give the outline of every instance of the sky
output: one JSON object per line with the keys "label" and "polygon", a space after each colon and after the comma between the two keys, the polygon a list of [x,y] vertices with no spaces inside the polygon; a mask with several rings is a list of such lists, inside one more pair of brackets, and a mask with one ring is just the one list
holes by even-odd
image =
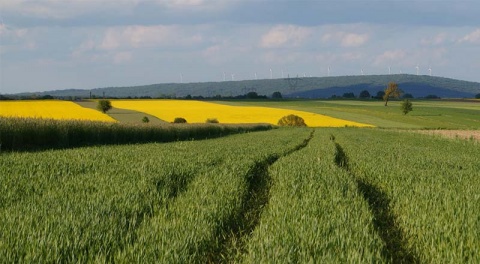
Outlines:
{"label": "sky", "polygon": [[310,0],[73,0],[0,0],[0,94],[70,89],[85,89],[165,83],[179,83],[278,78],[290,76],[326,76],[415,73],[480,82],[480,0],[338,0],[334,1]]}

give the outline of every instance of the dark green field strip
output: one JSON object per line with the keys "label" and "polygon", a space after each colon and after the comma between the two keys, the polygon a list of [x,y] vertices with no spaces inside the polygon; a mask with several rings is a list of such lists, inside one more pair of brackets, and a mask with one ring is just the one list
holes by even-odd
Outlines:
{"label": "dark green field strip", "polygon": [[382,223],[377,224],[377,228],[384,229],[390,237],[382,235],[385,241],[393,246],[390,252],[391,257],[403,259],[407,262],[413,259],[421,263],[478,263],[480,259],[479,247],[480,249],[480,219],[478,213],[480,209],[480,180],[478,172],[480,171],[480,150],[475,142],[463,141],[455,141],[423,135],[384,131],[345,130],[334,130],[337,140],[348,156],[349,171],[358,179],[360,189],[368,200],[372,211]]}
{"label": "dark green field strip", "polygon": [[34,119],[28,118],[6,118],[0,117],[0,141],[1,147],[0,151],[39,151],[49,149],[61,149],[100,145],[136,144],[137,143],[170,142],[182,140],[199,140],[215,138],[240,133],[269,130],[273,128],[270,124],[177,124],[155,125],[145,124],[141,125],[97,122],[67,120]]}
{"label": "dark green field strip", "polygon": [[355,182],[348,173],[334,164],[335,148],[328,135],[321,129],[317,129],[315,136],[305,148],[281,158],[270,167],[269,172],[272,184],[270,191],[270,199],[261,215],[259,223],[248,240],[245,253],[238,258],[238,262],[249,263],[374,263],[383,262],[382,253],[383,243],[380,237],[375,232],[368,206],[357,190]]}

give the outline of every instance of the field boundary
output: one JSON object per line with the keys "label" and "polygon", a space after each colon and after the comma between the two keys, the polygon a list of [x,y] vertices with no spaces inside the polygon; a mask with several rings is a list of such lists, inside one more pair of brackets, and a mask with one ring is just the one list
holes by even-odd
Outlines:
{"label": "field boundary", "polygon": [[340,144],[336,142],[333,136],[331,138],[335,145],[335,164],[340,168],[344,170],[355,180],[358,191],[367,203],[370,210],[373,215],[373,225],[376,232],[383,241],[385,245],[382,251],[382,256],[386,262],[399,263],[418,263],[418,256],[416,256],[406,248],[403,231],[400,226],[397,225],[398,221],[394,214],[390,209],[391,200],[388,198],[387,194],[378,187],[360,178],[353,172],[349,166],[349,158]]}

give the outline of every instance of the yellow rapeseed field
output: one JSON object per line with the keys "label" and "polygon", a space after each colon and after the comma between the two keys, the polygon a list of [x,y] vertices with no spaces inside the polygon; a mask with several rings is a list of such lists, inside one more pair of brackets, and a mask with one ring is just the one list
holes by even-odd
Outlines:
{"label": "yellow rapeseed field", "polygon": [[96,121],[115,122],[116,120],[107,115],[93,109],[85,108],[73,102],[67,101],[49,100],[27,101],[0,101],[0,116],[5,117],[43,118],[44,119],[71,120],[81,120]]}
{"label": "yellow rapeseed field", "polygon": [[112,100],[112,107],[126,109],[142,112],[155,116],[166,121],[171,122],[177,117],[182,117],[186,119],[188,123],[203,123],[210,118],[215,118],[221,123],[264,123],[277,124],[278,120],[284,116],[291,114],[297,115],[303,118],[308,126],[313,127],[342,127],[346,126],[371,127],[371,125],[350,121],[335,118],[309,112],[275,108],[263,107],[239,106],[231,106],[214,103],[186,100]]}

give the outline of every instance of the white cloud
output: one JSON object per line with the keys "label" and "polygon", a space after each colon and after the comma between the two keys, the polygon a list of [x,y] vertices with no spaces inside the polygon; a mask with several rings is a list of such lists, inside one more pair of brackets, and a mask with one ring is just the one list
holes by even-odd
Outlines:
{"label": "white cloud", "polygon": [[361,46],[368,42],[369,38],[370,38],[368,34],[363,34],[351,33],[339,31],[340,32],[328,33],[324,34],[322,37],[322,41],[325,42],[339,42],[342,47],[356,47]]}
{"label": "white cloud", "polygon": [[407,52],[403,50],[388,50],[390,51],[386,51],[382,54],[376,57],[375,62],[374,60],[374,65],[379,66],[386,64],[397,63],[402,60],[407,56]]}
{"label": "white cloud", "polygon": [[459,42],[461,43],[466,42],[476,44],[480,44],[480,29],[478,29],[468,34],[461,39],[460,40]]}
{"label": "white cloud", "polygon": [[342,37],[341,44],[344,47],[355,47],[360,46],[364,44],[368,41],[369,38],[367,34],[361,34],[349,33]]}
{"label": "white cloud", "polygon": [[289,47],[301,45],[308,37],[311,33],[311,29],[307,28],[290,25],[282,25],[272,28],[271,30],[261,37],[260,46],[264,48],[275,48],[289,46]]}
{"label": "white cloud", "polygon": [[119,52],[115,54],[113,58],[114,63],[118,64],[130,61],[132,58],[132,53],[130,52]]}
{"label": "white cloud", "polygon": [[0,36],[1,40],[0,53],[3,54],[7,53],[11,51],[32,50],[37,49],[37,44],[35,40],[36,34],[35,29],[17,28],[13,28],[2,23],[0,26]]}
{"label": "white cloud", "polygon": [[166,46],[174,47],[183,46],[189,46],[198,44],[203,41],[203,36],[198,33],[193,33],[189,30],[178,26],[168,26],[158,25],[156,26],[138,26],[116,27],[106,29],[102,40],[97,44],[95,48],[103,50],[110,50],[136,48],[142,48]]}
{"label": "white cloud", "polygon": [[70,0],[66,1],[62,0],[0,0],[0,8],[6,12],[11,12],[25,16],[44,18],[63,19],[75,17],[83,14],[94,13],[98,12],[100,10],[120,10],[133,7],[138,4],[139,0],[119,0],[115,1],[103,0],[94,1],[90,0]]}
{"label": "white cloud", "polygon": [[439,45],[443,44],[447,40],[448,34],[444,32],[442,32],[431,38],[427,38],[427,37],[421,39],[421,44],[424,45]]}

